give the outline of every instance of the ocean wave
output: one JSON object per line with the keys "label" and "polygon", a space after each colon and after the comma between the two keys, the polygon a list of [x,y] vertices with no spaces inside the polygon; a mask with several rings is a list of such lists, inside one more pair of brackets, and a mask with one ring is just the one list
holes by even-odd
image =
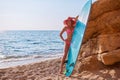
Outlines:
{"label": "ocean wave", "polygon": [[34,42],[31,44],[44,44],[41,42]]}
{"label": "ocean wave", "polygon": [[50,41],[53,43],[63,43],[60,41]]}
{"label": "ocean wave", "polygon": [[0,55],[0,59],[4,59],[6,57],[4,55]]}
{"label": "ocean wave", "polygon": [[9,62],[14,62],[28,60],[35,59],[39,58],[37,59],[42,58],[53,58],[62,56],[62,54],[55,54],[57,55],[53,54],[55,55],[47,54],[49,55],[35,55],[29,56],[31,55],[27,56],[29,55],[23,56],[5,56],[7,57],[3,56],[5,57],[1,59],[0,62],[0,63]]}
{"label": "ocean wave", "polygon": [[58,51],[62,51],[62,49],[49,49],[47,50]]}
{"label": "ocean wave", "polygon": [[41,58],[43,56],[33,55],[35,56],[26,55],[24,56],[6,56],[3,58],[1,58],[0,62],[5,62],[18,61],[26,60],[31,59],[37,58]]}

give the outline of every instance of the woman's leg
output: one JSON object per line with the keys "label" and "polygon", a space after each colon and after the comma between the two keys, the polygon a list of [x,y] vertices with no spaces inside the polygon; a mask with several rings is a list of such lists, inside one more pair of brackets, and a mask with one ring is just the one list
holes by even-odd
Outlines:
{"label": "woman's leg", "polygon": [[64,72],[63,71],[63,66],[67,56],[69,48],[69,45],[67,44],[65,44],[64,53],[61,63],[60,73]]}

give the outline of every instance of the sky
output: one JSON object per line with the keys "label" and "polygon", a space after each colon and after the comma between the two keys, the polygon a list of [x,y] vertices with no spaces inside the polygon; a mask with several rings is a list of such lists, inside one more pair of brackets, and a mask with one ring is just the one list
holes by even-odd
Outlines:
{"label": "sky", "polygon": [[[64,27],[63,22],[68,16],[70,16],[74,17],[80,14],[81,9],[85,3],[87,1],[85,0],[0,0],[0,30],[60,30]],[[96,0],[92,0],[94,1]]]}

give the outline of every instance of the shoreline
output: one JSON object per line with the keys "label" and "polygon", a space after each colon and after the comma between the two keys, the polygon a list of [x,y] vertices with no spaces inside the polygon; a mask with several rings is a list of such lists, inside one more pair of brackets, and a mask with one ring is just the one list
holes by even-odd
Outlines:
{"label": "shoreline", "polygon": [[61,57],[63,55],[55,55],[57,56],[44,57],[32,58],[28,58],[27,60],[27,58],[22,60],[21,58],[21,60],[17,60],[7,61],[7,60],[3,62],[0,62],[0,69],[4,69],[14,67],[26,65],[38,63],[43,62],[49,60],[57,59]]}

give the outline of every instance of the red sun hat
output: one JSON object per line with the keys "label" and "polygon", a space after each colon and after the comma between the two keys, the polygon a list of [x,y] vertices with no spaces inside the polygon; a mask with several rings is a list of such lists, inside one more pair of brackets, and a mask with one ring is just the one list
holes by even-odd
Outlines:
{"label": "red sun hat", "polygon": [[69,17],[65,20],[64,19],[64,23],[63,21],[64,25],[68,26],[68,23],[66,22],[71,21],[71,26],[73,26],[77,23],[76,22],[75,18]]}

